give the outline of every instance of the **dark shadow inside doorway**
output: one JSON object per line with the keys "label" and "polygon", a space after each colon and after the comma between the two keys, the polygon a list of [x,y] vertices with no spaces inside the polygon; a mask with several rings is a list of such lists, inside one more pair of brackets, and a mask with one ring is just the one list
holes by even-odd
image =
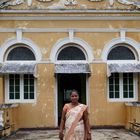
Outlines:
{"label": "dark shadow inside doorway", "polygon": [[86,104],[86,74],[58,74],[57,77],[57,82],[58,86],[57,84],[58,90],[58,124],[59,126],[61,117],[62,109],[65,103],[69,103],[70,101],[70,91],[74,89],[77,90],[78,90],[79,94],[79,102],[82,103]]}

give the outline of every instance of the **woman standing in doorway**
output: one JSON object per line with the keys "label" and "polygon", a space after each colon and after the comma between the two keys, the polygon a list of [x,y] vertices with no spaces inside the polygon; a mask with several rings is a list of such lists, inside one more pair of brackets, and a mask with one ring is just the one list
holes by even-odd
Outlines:
{"label": "woman standing in doorway", "polygon": [[[71,103],[65,104],[63,108],[61,120],[60,127],[59,136],[60,140],[91,140],[91,134],[89,122],[87,106],[78,102],[79,98],[79,95],[77,91],[76,90],[72,90],[70,97],[71,99]],[[64,130],[65,128],[65,133],[63,132]]]}

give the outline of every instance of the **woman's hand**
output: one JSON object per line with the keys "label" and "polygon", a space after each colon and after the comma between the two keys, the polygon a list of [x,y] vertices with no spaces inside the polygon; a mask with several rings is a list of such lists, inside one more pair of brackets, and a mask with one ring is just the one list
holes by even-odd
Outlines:
{"label": "woman's hand", "polygon": [[92,140],[91,135],[91,133],[88,133],[87,136],[87,140]]}
{"label": "woman's hand", "polygon": [[63,132],[60,131],[59,134],[59,139],[62,140],[63,140],[64,135]]}

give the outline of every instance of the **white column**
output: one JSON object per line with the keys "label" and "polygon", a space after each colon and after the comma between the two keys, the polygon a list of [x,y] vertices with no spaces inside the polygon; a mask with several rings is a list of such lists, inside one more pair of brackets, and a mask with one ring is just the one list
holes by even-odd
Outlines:
{"label": "white column", "polygon": [[121,29],[120,31],[120,35],[121,41],[125,41],[126,36],[126,32],[125,29]]}
{"label": "white column", "polygon": [[17,29],[16,32],[16,37],[18,42],[21,42],[22,38],[22,29]]}
{"label": "white column", "polygon": [[69,31],[69,38],[70,42],[73,42],[74,35],[74,31],[75,30],[71,29]]}
{"label": "white column", "polygon": [[29,6],[33,5],[32,4],[32,0],[27,0],[28,7]]}
{"label": "white column", "polygon": [[0,112],[0,126],[4,127],[2,126],[4,126],[3,121],[4,121],[3,118],[3,113],[5,112],[1,111]]}

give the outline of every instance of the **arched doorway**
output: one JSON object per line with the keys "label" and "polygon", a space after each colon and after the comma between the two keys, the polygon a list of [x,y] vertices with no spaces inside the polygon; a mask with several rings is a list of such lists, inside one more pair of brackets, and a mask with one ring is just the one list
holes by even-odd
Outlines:
{"label": "arched doorway", "polygon": [[89,64],[87,62],[87,57],[86,52],[83,51],[82,47],[76,44],[67,44],[60,49],[57,54],[57,62],[55,65],[55,71],[57,82],[57,116],[58,114],[57,121],[59,126],[60,122],[62,110],[62,109],[65,103],[69,103],[70,101],[70,94],[71,90],[75,89],[78,90],[79,94],[79,102],[86,104],[87,102],[87,78],[90,72]]}
{"label": "arched doorway", "polygon": [[61,117],[62,109],[65,103],[69,103],[70,101],[70,94],[71,90],[76,89],[79,93],[79,102],[86,104],[86,74],[59,74],[57,75],[58,93],[58,125],[60,122]]}

